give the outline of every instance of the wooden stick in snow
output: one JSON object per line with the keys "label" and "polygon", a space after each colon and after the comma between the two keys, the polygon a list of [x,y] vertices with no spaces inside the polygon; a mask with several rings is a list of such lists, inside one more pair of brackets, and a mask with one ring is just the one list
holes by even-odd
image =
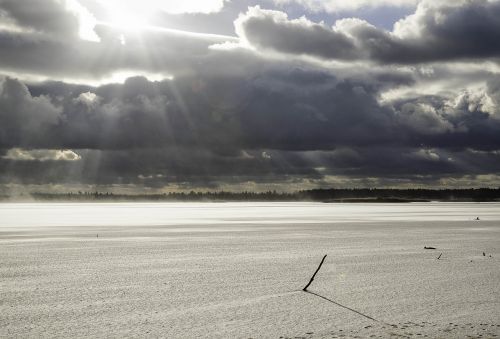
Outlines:
{"label": "wooden stick in snow", "polygon": [[325,255],[322,260],[317,269],[314,273],[309,282],[303,289],[303,291],[307,291],[307,289],[313,281],[316,275],[320,269],[324,261],[327,256],[328,255]]}

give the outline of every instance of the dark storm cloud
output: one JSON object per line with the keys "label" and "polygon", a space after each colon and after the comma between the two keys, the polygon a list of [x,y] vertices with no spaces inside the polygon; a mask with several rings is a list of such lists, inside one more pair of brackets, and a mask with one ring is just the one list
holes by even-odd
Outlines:
{"label": "dark storm cloud", "polygon": [[[94,29],[101,42],[78,40],[78,18],[64,7],[62,2],[45,0],[37,6],[30,7],[23,2],[6,0],[0,2],[4,16],[28,31],[0,30],[0,62],[2,70],[60,78],[85,79],[101,79],[123,70],[176,75],[196,71],[216,58],[217,62],[209,65],[222,72],[227,67],[239,65],[238,52],[208,49],[211,45],[238,41],[231,37],[196,34],[158,29],[150,29],[137,32],[125,31],[98,23]],[[263,10],[257,7],[252,8],[236,21],[236,29],[240,36],[258,50],[271,50],[293,55],[307,55],[329,60],[373,60],[383,64],[424,62],[444,60],[499,57],[500,25],[496,19],[500,14],[500,2],[474,1],[454,6],[421,4],[416,13],[399,23],[395,31],[390,33],[370,25],[362,20],[346,19],[338,21],[333,30],[322,24],[316,24],[304,18],[291,20],[283,12]],[[74,38],[60,38],[68,34]],[[31,8],[43,8],[37,12]]]}
{"label": "dark storm cloud", "polygon": [[0,11],[2,11],[4,19],[10,19],[12,23],[22,28],[44,33],[48,33],[52,35],[76,35],[79,29],[79,23],[77,17],[66,10],[63,3],[57,0],[21,0],[0,0]]}
{"label": "dark storm cloud", "polygon": [[[4,135],[10,134],[2,140],[2,147],[17,147],[124,149],[134,147],[150,147],[171,144],[204,147],[223,152],[227,149],[257,148],[298,149],[330,148],[340,143],[363,144],[390,142],[398,132],[388,134],[394,123],[394,115],[391,110],[378,104],[376,81],[364,83],[357,80],[338,79],[331,74],[314,71],[292,69],[269,71],[253,75],[252,79],[213,75],[180,78],[170,81],[152,82],[140,77],[128,79],[123,85],[107,85],[90,89],[86,92],[70,92],[67,97],[60,97],[61,90],[49,83],[47,90],[53,89],[55,93],[45,92],[39,87],[34,90],[49,96],[33,97],[19,81],[7,78],[3,84],[5,93],[9,90],[9,84],[14,83],[24,99],[34,104],[47,105],[61,115],[53,115],[42,140],[32,138],[37,132],[28,128],[7,129],[8,123]],[[9,106],[12,95],[6,95],[0,103],[7,108],[1,114],[6,121],[25,119],[28,123],[31,118],[31,106]],[[309,82],[308,91],[302,91],[304,82]]]}
{"label": "dark storm cloud", "polygon": [[10,183],[34,185],[39,184],[127,185],[135,185],[143,187],[159,189],[169,185],[183,185],[187,188],[219,188],[229,184],[239,184],[243,182],[285,184],[295,182],[301,186],[305,181],[318,182],[334,177],[357,178],[376,178],[393,181],[436,181],[443,177],[459,178],[465,175],[476,176],[497,173],[500,165],[500,153],[479,151],[468,149],[458,151],[431,149],[382,147],[366,148],[340,148],[334,151],[310,151],[306,152],[284,151],[268,151],[264,157],[261,151],[251,151],[233,155],[220,155],[209,151],[188,149],[180,147],[168,147],[161,149],[151,149],[112,151],[93,151],[83,150],[77,151],[82,159],[75,161],[19,161],[0,157],[0,185]]}
{"label": "dark storm cloud", "polygon": [[100,23],[95,23],[93,30],[99,41],[82,40],[79,36],[80,27],[79,14],[67,8],[65,1],[47,0],[33,0],[22,1],[0,0],[0,24],[7,24],[0,31],[0,67],[4,71],[32,74],[53,78],[70,78],[74,80],[91,80],[105,78],[116,72],[127,71],[158,73],[168,75],[188,72],[200,62],[199,58],[210,54],[209,45],[237,41],[232,37],[193,33],[159,28],[147,28],[137,31],[116,28]]}
{"label": "dark storm cloud", "polygon": [[[0,99],[2,124],[0,128],[2,148],[21,147],[41,148],[108,149],[123,149],[172,145],[201,148],[224,154],[237,152],[243,149],[309,150],[330,149],[343,145],[347,146],[404,145],[408,147],[472,147],[476,149],[491,150],[500,148],[500,121],[495,110],[498,104],[497,82],[492,82],[486,92],[479,96],[465,93],[451,102],[449,98],[433,97],[396,101],[389,105],[380,104],[378,97],[384,86],[382,79],[394,81],[400,78],[380,75],[343,79],[326,72],[308,68],[298,69],[274,68],[247,77],[211,74],[181,77],[170,81],[152,82],[140,77],[128,79],[123,85],[107,85],[96,88],[52,83],[33,85],[34,97],[20,81],[7,78],[2,82]],[[302,88],[307,83],[307,92]]]}
{"label": "dark storm cloud", "polygon": [[236,21],[237,33],[246,40],[253,46],[259,48],[269,48],[280,52],[294,54],[307,54],[329,59],[349,59],[355,57],[357,53],[355,48],[354,41],[344,34],[333,30],[322,24],[315,24],[305,19],[289,20],[287,14],[283,12],[262,10],[258,7],[250,8],[245,16],[242,16]]}
{"label": "dark storm cloud", "polygon": [[49,97],[41,95],[33,98],[25,85],[18,81],[10,78],[0,79],[0,145],[7,147],[26,143],[35,145],[43,141],[49,129],[60,121],[61,117],[62,109],[53,105]]}
{"label": "dark storm cloud", "polygon": [[432,5],[432,2],[422,4],[415,14],[400,22],[396,30],[399,40],[395,40],[394,50],[384,50],[383,45],[378,44],[378,48],[372,45],[372,58],[385,62],[404,62],[409,63],[418,62],[482,58],[495,58],[500,57],[500,47],[497,42],[500,38],[500,1],[475,0],[459,4],[445,4],[440,6]]}
{"label": "dark storm cloud", "polygon": [[398,114],[400,123],[413,132],[407,136],[410,143],[447,148],[465,148],[470,147],[483,150],[499,150],[500,138],[500,128],[498,91],[492,82],[487,89],[478,93],[462,92],[452,99],[435,96],[431,97],[422,96],[416,99],[406,100],[400,100],[393,103],[393,107]]}
{"label": "dark storm cloud", "polygon": [[317,150],[334,148],[341,145],[351,146],[390,145],[398,144],[413,147],[424,145],[428,147],[470,147],[487,150],[500,149],[500,120],[498,116],[498,82],[491,81],[487,90],[479,94],[464,93],[453,99],[437,96],[395,101],[384,105],[377,99],[388,84],[409,84],[411,80],[400,75],[375,73],[345,79],[311,67],[295,68],[272,65],[258,73],[230,75],[207,71],[203,74],[180,77],[170,81],[152,82],[142,77],[130,78],[123,84],[107,85],[94,88],[50,82],[32,85],[32,94],[21,81],[7,78],[0,84],[1,132],[0,147],[120,149],[174,145],[204,148],[221,153],[233,152],[245,149]]}
{"label": "dark storm cloud", "polygon": [[237,33],[253,46],[290,54],[308,55],[325,59],[353,60],[351,59],[370,60],[385,64],[400,63],[406,64],[461,59],[496,58],[500,57],[500,45],[496,42],[500,41],[500,2],[480,0],[451,4],[442,3],[434,4],[429,1],[422,2],[414,14],[397,23],[393,32],[385,31],[359,19],[340,19],[333,28],[329,28],[322,24],[316,24],[304,18],[297,20],[290,20],[285,12],[263,10],[258,7],[252,8],[236,22]]}
{"label": "dark storm cloud", "polygon": [[23,33],[0,31],[0,62],[2,69],[59,77],[68,77],[89,79],[99,79],[118,71],[125,70],[131,70],[155,72],[163,72],[169,74],[175,74],[189,71],[197,62],[196,58],[209,53],[208,47],[213,44],[228,41],[228,39],[210,36],[199,36],[182,33],[166,31],[152,31],[145,33],[124,33],[103,25],[98,25],[95,30],[103,41],[99,42],[76,40],[71,42],[55,40],[49,37]]}
{"label": "dark storm cloud", "polygon": [[[235,38],[156,29],[149,29],[137,32],[125,31],[98,23],[94,29],[101,41],[85,41],[78,38],[78,19],[75,13],[69,11],[63,6],[63,2],[44,0],[36,6],[28,6],[31,2],[3,0],[0,5],[5,17],[26,31],[0,30],[0,64],[3,71],[18,72],[59,78],[86,79],[101,79],[115,72],[127,70],[175,75],[195,71],[216,55],[221,62],[210,65],[221,71],[228,67],[227,54],[233,54],[232,64],[238,65],[240,61],[232,51],[210,50],[209,45],[238,42]],[[316,24],[304,18],[291,20],[282,11],[268,11],[254,7],[236,21],[236,29],[240,36],[258,50],[272,50],[292,55],[307,55],[328,60],[372,60],[382,64],[401,63],[412,63],[466,59],[499,57],[500,24],[497,19],[500,14],[500,3],[476,0],[459,5],[431,5],[427,2],[422,3],[416,13],[398,24],[394,32],[388,32],[370,25],[364,21],[355,19],[339,20],[333,30],[322,24]]]}
{"label": "dark storm cloud", "polygon": [[[424,4],[391,34],[358,20],[343,20],[334,29],[302,19],[290,20],[283,13],[252,9],[237,21],[238,32],[256,49],[244,48],[233,38],[152,29],[135,33],[100,24],[94,28],[101,42],[85,41],[75,37],[74,15],[60,8],[37,14],[17,2],[0,0],[0,6],[12,22],[26,30],[0,32],[0,64],[4,71],[39,74],[50,78],[99,79],[121,70],[174,75],[173,79],[155,82],[134,76],[122,84],[74,85],[56,81],[30,82],[4,77],[0,85],[0,183],[38,184],[133,185],[156,188],[171,184],[215,188],[228,183],[289,183],[320,182],[338,176],[357,178],[377,177],[389,180],[436,180],[443,176],[484,175],[500,173],[500,83],[495,72],[435,67],[429,75],[406,66],[403,70],[391,67],[391,63],[407,63],[464,58],[489,58],[498,55],[498,44],[485,43],[498,35],[499,30],[492,17],[498,10],[498,3],[476,0],[453,6]],[[432,94],[381,100],[389,90],[430,85],[447,78],[457,88]],[[339,66],[287,55],[307,55],[329,60],[374,60],[386,65],[370,66],[345,63]],[[471,80],[482,85],[473,92],[462,88]],[[53,14],[55,21],[44,23]],[[280,52],[269,56],[268,49]],[[48,1],[52,7],[62,4]]]}
{"label": "dark storm cloud", "polygon": [[[126,168],[130,168],[129,182],[153,186],[173,182],[228,182],[229,178],[262,182],[278,182],[295,178],[317,180],[328,175],[399,177],[422,176],[437,178],[444,175],[453,176],[494,173],[500,168],[498,153],[494,151],[500,149],[500,124],[495,112],[486,112],[479,97],[465,94],[450,103],[449,99],[437,97],[395,104],[391,107],[380,105],[375,99],[378,92],[384,85],[375,79],[351,80],[339,79],[327,73],[305,69],[268,71],[259,74],[241,88],[241,79],[228,78],[180,79],[162,85],[148,82],[143,79],[131,79],[123,86],[105,86],[94,91],[102,98],[101,107],[113,97],[132,106],[137,104],[136,94],[150,98],[167,95],[172,101],[169,109],[152,113],[167,116],[177,125],[169,127],[156,117],[149,125],[145,125],[149,119],[132,125],[127,123],[117,128],[127,137],[114,136],[111,146],[125,148],[132,146],[157,145],[177,145],[172,149],[159,151],[162,155],[153,156],[155,152],[145,153],[143,157],[126,150],[121,151],[120,162],[110,159],[114,169],[104,182],[110,181]],[[144,108],[134,110],[119,109],[125,121],[135,121],[133,115],[141,114],[141,119],[146,118]],[[330,157],[310,157],[317,149],[339,149]],[[486,93],[492,98],[499,97],[493,82]],[[178,98],[182,98],[182,107],[176,107]],[[351,149],[353,153],[343,153],[341,149]],[[97,135],[106,135],[97,129]],[[304,83],[309,90],[304,92]]]}
{"label": "dark storm cloud", "polygon": [[77,152],[82,158],[76,161],[26,161],[16,160],[6,157],[0,157],[0,171],[4,174],[0,179],[0,184],[12,182],[25,184],[56,183],[74,184],[78,183],[103,185],[110,184],[129,184],[142,185],[148,187],[162,187],[168,184],[190,183],[199,185],[203,182],[212,185],[218,182],[239,181],[247,179],[261,182],[284,181],[290,176],[316,178],[320,177],[314,169],[306,166],[293,166],[279,163],[275,160],[262,156],[262,152],[255,151],[241,152],[231,155],[221,155],[207,150],[187,148],[178,146],[174,147],[136,149],[115,151],[81,150]]}
{"label": "dark storm cloud", "polygon": [[465,173],[472,174],[485,174],[499,171],[500,159],[499,154],[494,152],[480,152],[469,149],[455,150],[435,148],[418,148],[393,146],[389,147],[375,147],[369,148],[342,148],[332,151],[320,151],[303,153],[298,156],[313,159],[317,167],[323,167],[322,173],[326,175],[339,175],[361,177],[406,177],[419,175],[436,177],[461,175]]}

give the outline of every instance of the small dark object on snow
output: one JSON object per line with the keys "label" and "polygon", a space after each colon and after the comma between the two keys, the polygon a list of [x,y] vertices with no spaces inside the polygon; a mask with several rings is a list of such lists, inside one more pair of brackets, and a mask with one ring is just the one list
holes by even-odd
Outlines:
{"label": "small dark object on snow", "polygon": [[486,256],[485,252],[483,252],[483,256]]}
{"label": "small dark object on snow", "polygon": [[440,259],[442,255],[442,253],[438,256],[437,260],[441,260]]}
{"label": "small dark object on snow", "polygon": [[303,289],[303,291],[307,292],[307,289],[313,281],[316,275],[320,269],[325,259],[326,259],[327,255],[325,255],[321,261],[317,269],[314,273],[309,282]]}
{"label": "small dark object on snow", "polygon": [[433,247],[424,246],[424,249],[434,250],[437,248]]}
{"label": "small dark object on snow", "polygon": [[478,216],[475,220],[479,221],[480,219]]}

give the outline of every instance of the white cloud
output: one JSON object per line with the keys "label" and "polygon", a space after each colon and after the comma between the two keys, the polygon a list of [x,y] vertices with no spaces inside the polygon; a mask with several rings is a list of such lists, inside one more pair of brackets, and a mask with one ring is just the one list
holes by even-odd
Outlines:
{"label": "white cloud", "polygon": [[71,150],[59,150],[43,149],[29,150],[18,148],[13,148],[8,150],[6,155],[3,156],[4,159],[20,161],[77,161],[81,159],[80,155]]}
{"label": "white cloud", "polygon": [[297,3],[312,11],[318,12],[321,11],[331,12],[350,11],[367,7],[369,8],[386,6],[403,7],[408,7],[417,5],[420,0],[379,0],[375,1],[371,0],[274,0],[275,3],[280,4]]}
{"label": "white cloud", "polygon": [[497,106],[493,100],[488,94],[486,88],[481,88],[477,89],[469,89],[461,92],[457,96],[446,102],[446,109],[448,114],[455,114],[458,112],[474,112],[479,111],[488,113],[494,116],[499,110]]}
{"label": "white cloud", "polygon": [[419,149],[421,150],[412,153],[411,155],[412,157],[424,160],[433,161],[438,161],[441,159],[439,155],[434,150],[426,149]]}
{"label": "white cloud", "polygon": [[262,151],[261,157],[264,159],[268,159],[268,160],[272,159],[271,155],[268,153],[264,151],[263,153]]}
{"label": "white cloud", "polygon": [[116,9],[114,10],[137,11],[144,13],[146,11],[153,11],[158,10],[173,14],[188,13],[212,13],[220,11],[223,8],[225,0],[185,0],[181,1],[175,0],[129,0],[125,1],[121,0],[99,0],[100,3],[106,7]]}
{"label": "white cloud", "polygon": [[155,73],[143,71],[119,71],[115,72],[108,77],[102,79],[98,82],[95,83],[99,85],[112,83],[119,84],[123,84],[129,78],[140,76],[145,78],[151,81],[155,81],[172,80],[174,77],[170,75],[159,72]]}
{"label": "white cloud", "polygon": [[147,175],[139,174],[138,177],[141,180],[145,180],[160,179],[165,178],[165,175],[161,174],[151,175]]}
{"label": "white cloud", "polygon": [[[182,0],[184,1],[173,0],[153,1],[155,0],[151,1],[158,3],[163,11],[170,13],[207,13],[218,12],[223,8],[224,4],[224,0]],[[143,0],[139,1],[143,4]]]}
{"label": "white cloud", "polygon": [[77,18],[79,22],[79,30],[78,34],[81,39],[91,41],[98,41],[100,40],[96,33],[95,34],[94,28],[97,23],[96,19],[90,11],[79,3],[78,0],[66,0],[66,7],[68,11],[74,14]]}
{"label": "white cloud", "polygon": [[76,102],[81,103],[89,107],[93,107],[97,105],[98,104],[100,99],[96,94],[89,91],[89,92],[82,93],[75,99],[73,100]]}
{"label": "white cloud", "polygon": [[435,108],[430,105],[421,103],[420,104],[406,103],[401,108],[399,116],[400,122],[416,132],[426,135],[433,135],[445,133],[454,130],[454,126],[439,113]]}

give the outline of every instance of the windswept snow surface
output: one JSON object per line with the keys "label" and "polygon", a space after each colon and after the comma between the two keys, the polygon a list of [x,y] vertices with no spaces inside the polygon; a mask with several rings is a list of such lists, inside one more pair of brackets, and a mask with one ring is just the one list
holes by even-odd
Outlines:
{"label": "windswept snow surface", "polygon": [[[297,337],[410,337],[451,338],[472,337],[493,338],[500,335],[500,203],[331,204],[309,203],[84,203],[77,204],[35,203],[20,204],[0,203],[0,338],[76,337],[261,338]],[[325,253],[327,259],[309,289],[316,294],[301,292]],[[437,250],[425,250],[424,246],[435,246]]]}

